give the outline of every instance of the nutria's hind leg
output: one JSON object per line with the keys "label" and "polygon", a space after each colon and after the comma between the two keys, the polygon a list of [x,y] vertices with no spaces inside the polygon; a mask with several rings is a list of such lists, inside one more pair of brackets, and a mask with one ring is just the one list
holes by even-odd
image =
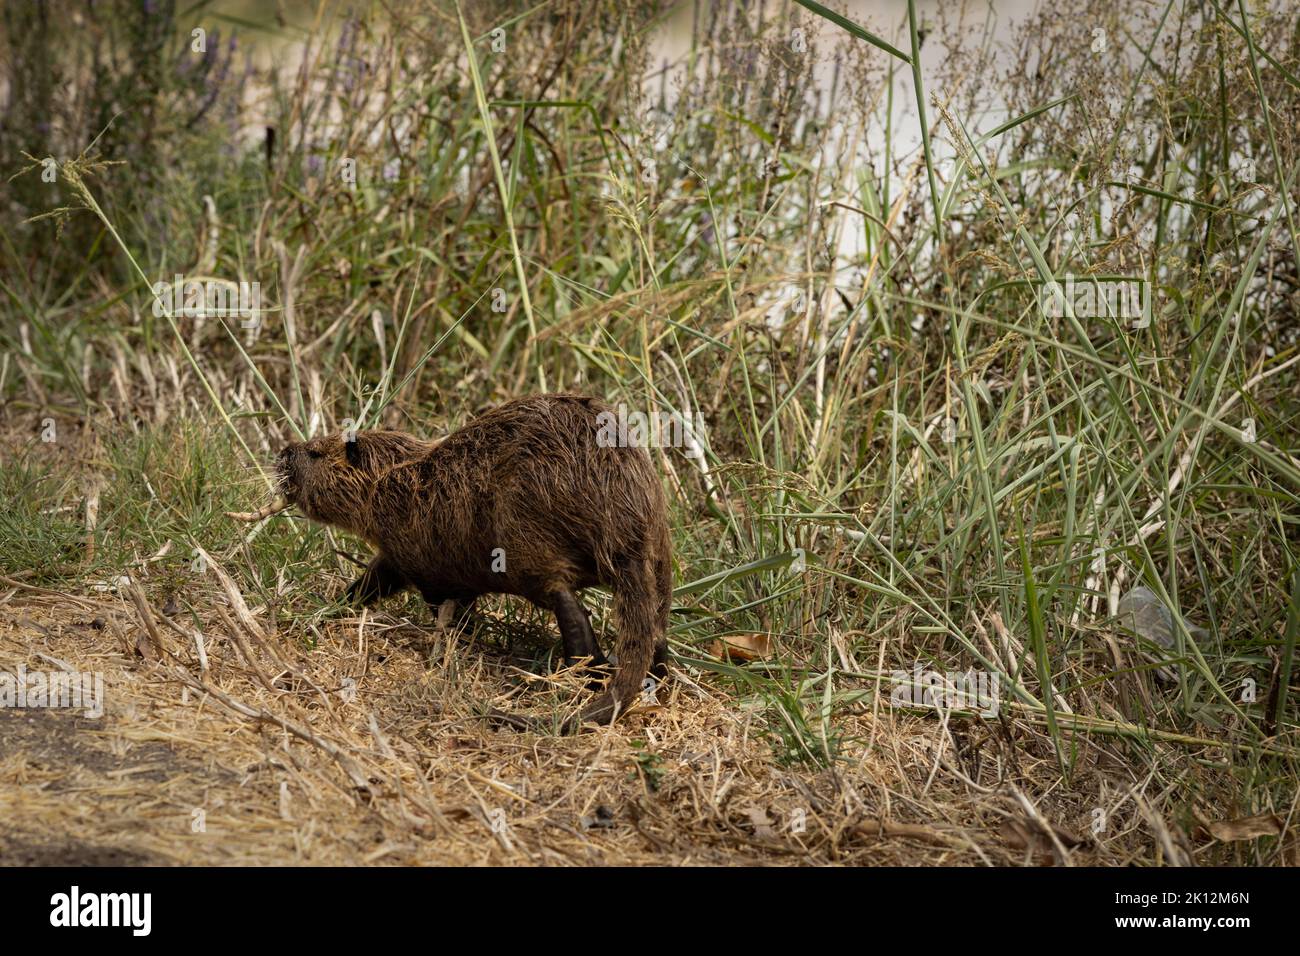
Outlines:
{"label": "nutria's hind leg", "polygon": [[556,616],[563,640],[566,664],[572,666],[584,658],[590,658],[591,667],[603,667],[608,661],[596,642],[586,610],[573,592],[565,589],[551,593],[551,606]]}
{"label": "nutria's hind leg", "polygon": [[378,600],[399,592],[407,587],[409,583],[399,570],[383,556],[379,555],[374,558],[365,571],[348,587],[344,598],[350,603],[368,606]]}

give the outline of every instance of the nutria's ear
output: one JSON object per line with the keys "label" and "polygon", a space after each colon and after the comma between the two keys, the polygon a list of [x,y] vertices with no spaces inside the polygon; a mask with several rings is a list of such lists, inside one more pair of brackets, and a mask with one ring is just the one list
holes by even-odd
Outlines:
{"label": "nutria's ear", "polygon": [[344,443],[346,459],[351,466],[358,467],[361,462],[360,435],[354,432],[345,437]]}

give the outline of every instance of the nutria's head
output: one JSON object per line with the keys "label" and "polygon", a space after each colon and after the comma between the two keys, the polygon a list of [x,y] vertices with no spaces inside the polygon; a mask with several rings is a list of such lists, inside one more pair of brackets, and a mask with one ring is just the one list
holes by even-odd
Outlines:
{"label": "nutria's head", "polygon": [[432,449],[432,445],[399,432],[382,431],[355,431],[317,437],[304,442],[291,443],[280,452],[277,461],[277,476],[284,498],[312,519],[344,528],[369,537],[376,522],[371,510],[379,480],[395,466],[420,458]]}

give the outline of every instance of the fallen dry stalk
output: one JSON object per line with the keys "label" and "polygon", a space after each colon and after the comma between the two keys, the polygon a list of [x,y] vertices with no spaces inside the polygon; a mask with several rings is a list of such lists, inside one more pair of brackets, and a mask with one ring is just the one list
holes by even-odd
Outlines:
{"label": "fallen dry stalk", "polygon": [[376,791],[370,780],[354,760],[344,753],[342,749],[308,730],[263,708],[251,706],[229,696],[207,681],[197,677],[182,667],[173,667],[173,673],[181,683],[198,692],[208,695],[228,710],[254,720],[275,725],[297,738],[317,748],[334,760],[356,787],[374,795]]}
{"label": "fallen dry stalk", "polygon": [[965,844],[961,840],[920,824],[911,824],[879,819],[870,819],[857,825],[854,830],[862,835],[870,837],[897,837],[917,840],[939,846],[958,848],[963,848]]}
{"label": "fallen dry stalk", "polygon": [[266,519],[289,508],[289,502],[282,498],[278,498],[273,502],[253,512],[225,512],[226,516],[237,521],[250,523]]}

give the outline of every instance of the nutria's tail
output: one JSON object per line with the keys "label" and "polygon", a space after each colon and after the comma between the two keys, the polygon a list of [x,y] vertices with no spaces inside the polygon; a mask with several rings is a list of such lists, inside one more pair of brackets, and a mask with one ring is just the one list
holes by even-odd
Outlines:
{"label": "nutria's tail", "polygon": [[672,592],[671,562],[667,529],[663,528],[644,555],[625,563],[613,575],[614,613],[617,630],[617,667],[608,687],[580,714],[579,723],[608,723],[637,703],[652,665],[666,661],[668,619]]}

